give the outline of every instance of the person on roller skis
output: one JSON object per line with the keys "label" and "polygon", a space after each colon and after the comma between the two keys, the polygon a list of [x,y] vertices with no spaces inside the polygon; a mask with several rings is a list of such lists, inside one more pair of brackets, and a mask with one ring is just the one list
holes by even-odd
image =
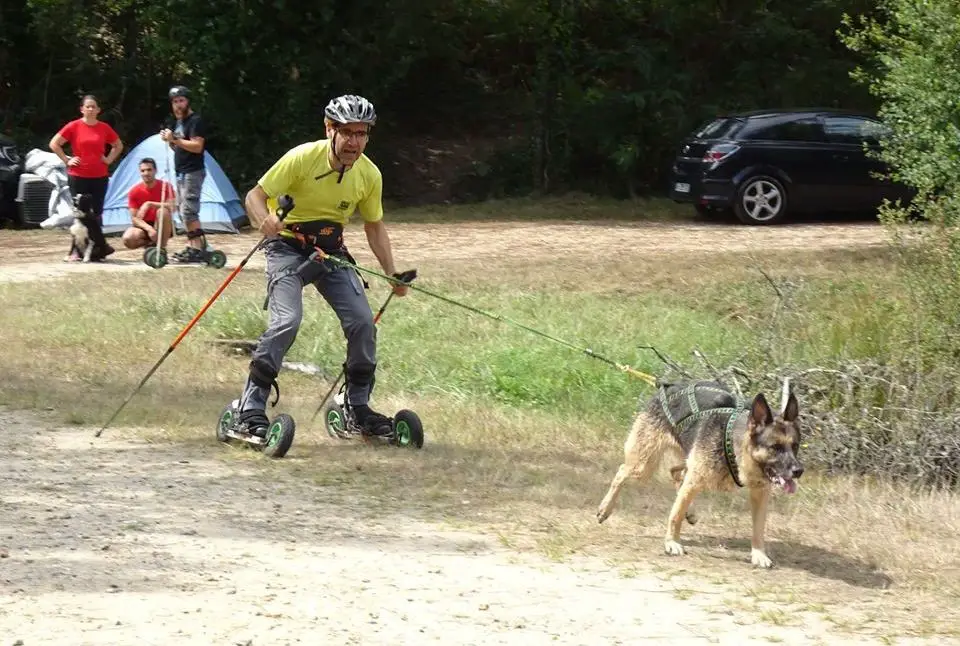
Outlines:
{"label": "person on roller skis", "polygon": [[[293,146],[271,166],[244,198],[250,222],[267,238],[265,245],[269,323],[253,353],[248,376],[238,407],[240,426],[256,436],[265,437],[269,424],[265,411],[271,388],[276,389],[276,402],[280,396],[277,378],[283,358],[296,338],[302,320],[304,287],[312,284],[338,316],[346,342],[345,378],[346,382],[346,408],[364,433],[381,437],[392,433],[392,419],[371,409],[369,399],[374,385],[377,362],[377,336],[372,312],[364,291],[366,284],[356,270],[326,261],[308,260],[316,248],[356,264],[343,242],[343,230],[354,210],[360,211],[368,244],[386,274],[399,279],[383,217],[381,170],[363,153],[377,118],[373,104],[361,96],[346,95],[331,99],[324,111],[326,138]],[[293,196],[295,207],[282,222],[273,212],[281,194]],[[392,288],[396,296],[404,296],[408,288],[398,280]]]}

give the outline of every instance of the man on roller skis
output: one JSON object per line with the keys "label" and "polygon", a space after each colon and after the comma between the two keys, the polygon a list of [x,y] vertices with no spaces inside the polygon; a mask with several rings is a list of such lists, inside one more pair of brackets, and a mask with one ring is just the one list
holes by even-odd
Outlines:
{"label": "man on roller skis", "polygon": [[[345,94],[330,101],[324,111],[326,139],[303,143],[285,152],[246,195],[245,204],[252,224],[269,238],[265,244],[269,324],[252,356],[248,377],[239,402],[239,423],[252,433],[264,438],[270,423],[265,413],[271,387],[279,391],[276,380],[284,357],[297,336],[303,313],[303,288],[311,283],[336,313],[347,343],[345,364],[346,396],[345,406],[363,432],[380,437],[392,433],[392,419],[371,409],[369,403],[377,366],[375,321],[364,291],[365,284],[356,270],[329,262],[307,260],[316,249],[356,264],[343,242],[343,229],[355,209],[360,211],[368,244],[386,274],[399,279],[383,217],[381,172],[364,152],[377,116],[373,105],[363,97]],[[292,195],[296,206],[283,221],[270,211],[282,194]],[[408,287],[398,282],[392,289],[397,296],[405,296]]]}

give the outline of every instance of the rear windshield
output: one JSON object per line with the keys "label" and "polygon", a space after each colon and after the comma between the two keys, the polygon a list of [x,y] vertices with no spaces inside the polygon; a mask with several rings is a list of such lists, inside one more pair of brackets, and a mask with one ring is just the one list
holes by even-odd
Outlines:
{"label": "rear windshield", "polygon": [[694,137],[700,139],[717,139],[730,138],[741,127],[743,122],[739,119],[726,117],[721,117],[709,121],[700,126],[694,133]]}

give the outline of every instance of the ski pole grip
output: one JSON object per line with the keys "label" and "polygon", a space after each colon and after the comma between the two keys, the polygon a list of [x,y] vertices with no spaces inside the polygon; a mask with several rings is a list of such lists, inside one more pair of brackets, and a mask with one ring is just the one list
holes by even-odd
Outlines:
{"label": "ski pole grip", "polygon": [[283,194],[278,199],[277,217],[282,221],[295,206],[293,197],[288,194]]}
{"label": "ski pole grip", "polygon": [[404,271],[393,274],[392,278],[401,283],[408,285],[416,279],[417,275],[417,269],[410,269]]}

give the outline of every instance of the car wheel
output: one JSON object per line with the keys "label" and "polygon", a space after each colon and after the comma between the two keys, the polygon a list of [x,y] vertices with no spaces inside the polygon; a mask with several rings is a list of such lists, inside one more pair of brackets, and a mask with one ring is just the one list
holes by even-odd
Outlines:
{"label": "car wheel", "polygon": [[761,175],[752,177],[742,183],[737,193],[737,198],[734,210],[737,217],[743,224],[758,225],[768,225],[777,223],[783,220],[787,213],[787,196],[786,191],[781,182],[770,176]]}

